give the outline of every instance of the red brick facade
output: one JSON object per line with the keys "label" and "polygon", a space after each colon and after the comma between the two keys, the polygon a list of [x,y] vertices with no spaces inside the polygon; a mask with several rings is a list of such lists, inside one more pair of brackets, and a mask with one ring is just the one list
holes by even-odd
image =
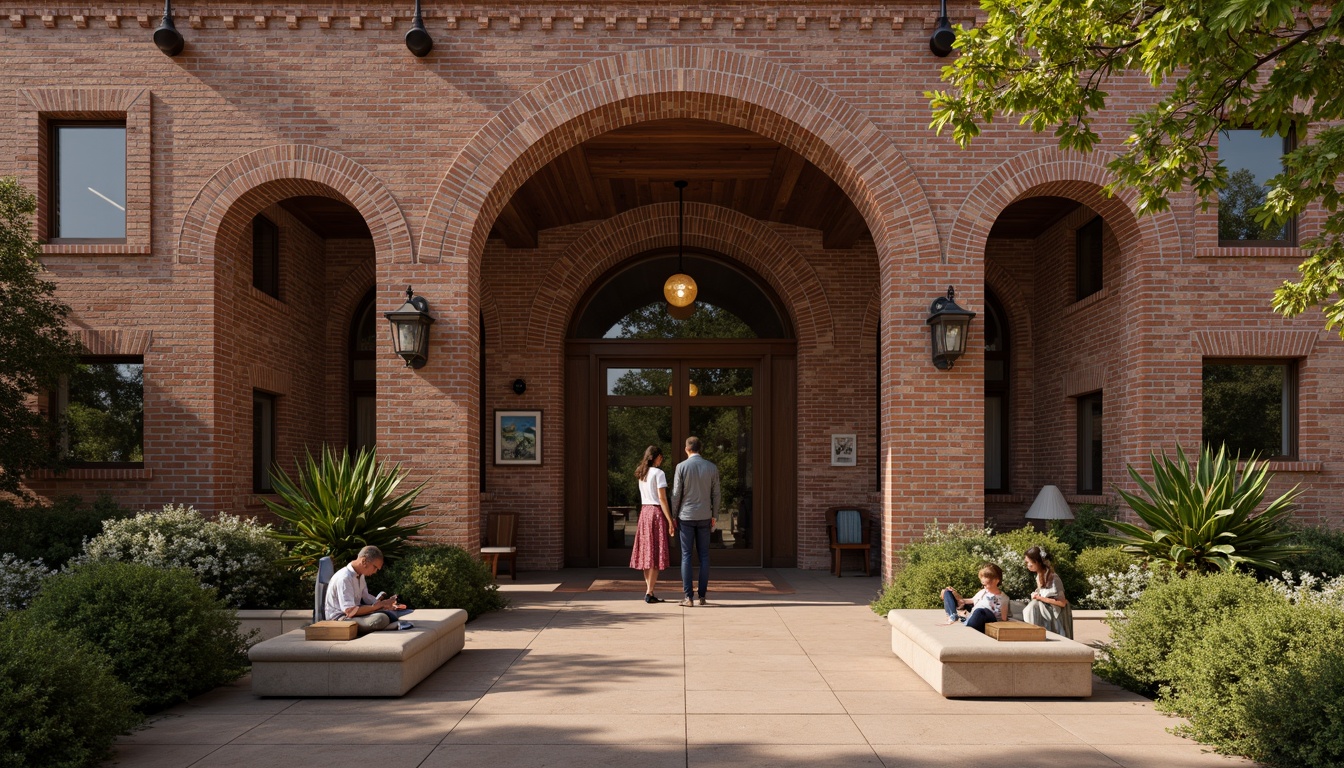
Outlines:
{"label": "red brick facade", "polygon": [[[797,343],[796,540],[800,567],[826,567],[824,509],[840,502],[881,508],[884,569],[895,547],[930,523],[1018,517],[1043,484],[1075,488],[1075,396],[1101,390],[1105,401],[1104,476],[1108,488],[1151,450],[1199,443],[1201,426],[1200,373],[1204,357],[1279,357],[1299,360],[1298,461],[1279,464],[1281,486],[1303,483],[1302,515],[1335,520],[1344,471],[1337,433],[1344,431],[1344,344],[1313,313],[1290,323],[1269,311],[1269,292],[1295,273],[1296,248],[1218,248],[1215,216],[1181,196],[1167,213],[1136,219],[1131,196],[1104,197],[1105,158],[1068,155],[1010,121],[995,124],[966,152],[928,131],[927,92],[945,62],[927,51],[936,5],[864,7],[726,5],[681,16],[651,5],[431,7],[425,20],[437,47],[422,61],[405,51],[409,4],[351,8],[307,3],[282,11],[198,4],[178,10],[186,51],[170,60],[149,42],[159,9],[8,7],[0,55],[0,174],[15,174],[40,195],[39,228],[48,215],[45,120],[124,116],[128,131],[128,236],[125,244],[46,246],[46,263],[90,351],[145,356],[145,468],[83,471],[32,480],[40,494],[112,492],[129,504],[192,503],[207,510],[259,510],[251,479],[251,391],[279,395],[279,461],[288,466],[305,448],[347,441],[349,333],[355,307],[374,288],[378,313],[398,307],[407,284],[429,300],[434,318],[429,364],[411,371],[394,355],[380,314],[377,375],[379,451],[425,482],[431,536],[476,547],[483,513],[518,510],[522,568],[552,569],[564,563],[565,454],[592,448],[566,441],[563,347],[576,309],[597,278],[628,258],[676,244],[676,207],[655,203],[612,217],[541,231],[535,249],[511,249],[489,236],[495,219],[522,184],[569,148],[608,131],[650,120],[692,117],[752,131],[797,153],[828,175],[859,210],[871,234],[847,249],[824,248],[819,231],[754,219],[725,207],[687,205],[686,242],[742,264],[781,299]],[[988,288],[1002,303],[1011,332],[1010,493],[984,494],[984,354],[976,347],[949,372],[932,367],[925,321],[930,301],[950,285],[963,305],[982,312]],[[539,408],[545,412],[544,463],[536,467],[495,467],[480,418],[498,408]],[[360,212],[372,240],[322,239],[278,205],[296,195],[333,198]],[[988,237],[999,214],[1016,200],[1065,196],[1086,205],[1030,241]],[[1094,213],[1104,217],[1106,250],[1102,293],[1074,302],[1072,233]],[[251,287],[249,221],[263,211],[280,226],[283,258],[279,301]],[[831,467],[827,450],[832,433],[858,433],[858,467]],[[1149,98],[1138,80],[1114,87],[1117,110]],[[1099,125],[1111,147],[1123,137],[1123,111]],[[973,23],[974,7],[953,5],[954,22]],[[1312,212],[1299,225],[1309,237],[1320,217]],[[509,390],[516,377],[528,381],[525,396]]]}

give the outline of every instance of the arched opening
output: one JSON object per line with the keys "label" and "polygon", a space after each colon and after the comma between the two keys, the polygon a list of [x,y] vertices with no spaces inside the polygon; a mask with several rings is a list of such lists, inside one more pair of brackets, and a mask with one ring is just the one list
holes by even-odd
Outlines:
{"label": "arched opening", "polygon": [[574,315],[566,348],[566,424],[579,443],[596,449],[568,456],[566,499],[566,564],[572,566],[628,566],[641,503],[632,471],[648,444],[658,445],[666,458],[663,467],[672,477],[676,464],[685,458],[683,443],[691,434],[702,439],[702,455],[720,467],[722,501],[711,540],[716,565],[786,567],[796,563],[796,518],[793,511],[795,349],[791,324],[768,286],[748,269],[720,254],[698,253],[685,255],[683,267],[702,287],[696,310],[685,320],[670,316],[661,294],[662,282],[679,267],[675,253],[653,252],[631,258],[611,270],[591,288]]}

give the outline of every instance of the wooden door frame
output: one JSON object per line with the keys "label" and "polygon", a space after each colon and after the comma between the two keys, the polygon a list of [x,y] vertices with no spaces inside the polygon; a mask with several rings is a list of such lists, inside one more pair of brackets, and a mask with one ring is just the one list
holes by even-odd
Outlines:
{"label": "wooden door frame", "polygon": [[[796,509],[796,451],[794,422],[796,418],[796,342],[791,339],[729,339],[721,340],[573,340],[567,341],[564,382],[566,443],[577,446],[606,444],[597,430],[602,423],[602,365],[617,361],[677,360],[691,366],[750,361],[759,373],[753,383],[753,452],[754,475],[758,484],[753,490],[753,508],[758,527],[753,533],[762,567],[796,567],[797,556]],[[597,567],[601,550],[599,510],[604,510],[605,449],[567,451],[564,496],[565,567]],[[787,377],[787,382],[774,382],[774,378]]]}

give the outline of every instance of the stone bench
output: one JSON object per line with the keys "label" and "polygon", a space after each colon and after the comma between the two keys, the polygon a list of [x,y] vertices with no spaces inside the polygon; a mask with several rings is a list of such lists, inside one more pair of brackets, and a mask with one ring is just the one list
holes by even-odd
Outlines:
{"label": "stone bench", "polygon": [[306,697],[339,696],[362,697],[400,697],[464,648],[467,613],[459,609],[417,609],[404,618],[415,625],[411,630],[374,632],[349,641],[305,641],[303,630],[295,630],[256,644],[249,651],[252,668],[252,692],[261,696]]}
{"label": "stone bench", "polygon": [[943,610],[893,610],[887,615],[892,631],[892,651],[943,697],[1090,697],[1092,693],[1092,666],[1094,651],[1090,647],[1053,633],[1047,633],[1046,641],[1024,642],[1001,642],[961,625],[947,625]]}

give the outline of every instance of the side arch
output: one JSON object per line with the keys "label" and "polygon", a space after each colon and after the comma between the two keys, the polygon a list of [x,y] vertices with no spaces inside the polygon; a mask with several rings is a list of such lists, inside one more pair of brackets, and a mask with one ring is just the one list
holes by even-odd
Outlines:
{"label": "side arch", "polygon": [[410,261],[413,245],[409,228],[394,197],[372,173],[351,159],[325,148],[309,145],[286,144],[267,147],[239,157],[219,169],[198,192],[189,207],[179,231],[175,260],[183,265],[213,262],[218,242],[237,233],[229,232],[229,221],[248,221],[251,217],[229,217],[230,210],[246,195],[249,206],[258,210],[287,197],[312,195],[339,199],[357,209],[371,231],[378,261]]}
{"label": "side arch", "polygon": [[1114,180],[1109,170],[1094,158],[1065,152],[1056,148],[1042,148],[1020,154],[994,168],[968,193],[953,223],[948,240],[949,259],[976,260],[983,254],[990,231],[1001,212],[1015,201],[1029,197],[1051,195],[1070,198],[1081,202],[1101,215],[1126,253],[1171,257],[1181,233],[1175,216],[1169,211],[1138,217],[1137,196],[1132,190],[1122,190],[1112,197],[1103,192],[1104,186]]}
{"label": "side arch", "polygon": [[[669,203],[644,206],[605,220],[576,239],[549,268],[534,299],[526,338],[534,351],[561,347],[571,315],[587,289],[600,276],[625,259],[653,249],[676,246],[678,230],[677,204]],[[685,245],[719,252],[738,260],[758,273],[784,302],[800,344],[810,347],[829,347],[833,342],[833,321],[821,282],[806,259],[785,239],[767,225],[735,211],[707,204],[687,203],[686,207]]]}
{"label": "side arch", "polygon": [[917,178],[899,151],[865,115],[824,87],[780,65],[730,51],[687,47],[662,47],[624,53],[590,63],[550,79],[514,101],[476,134],[449,168],[430,205],[418,252],[421,261],[466,260],[473,276],[495,217],[523,182],[556,156],[590,137],[636,122],[680,117],[712,120],[757,132],[797,152],[830,176],[857,206],[873,235],[880,256],[898,250],[898,242],[921,258],[934,258],[940,251],[931,209]]}

